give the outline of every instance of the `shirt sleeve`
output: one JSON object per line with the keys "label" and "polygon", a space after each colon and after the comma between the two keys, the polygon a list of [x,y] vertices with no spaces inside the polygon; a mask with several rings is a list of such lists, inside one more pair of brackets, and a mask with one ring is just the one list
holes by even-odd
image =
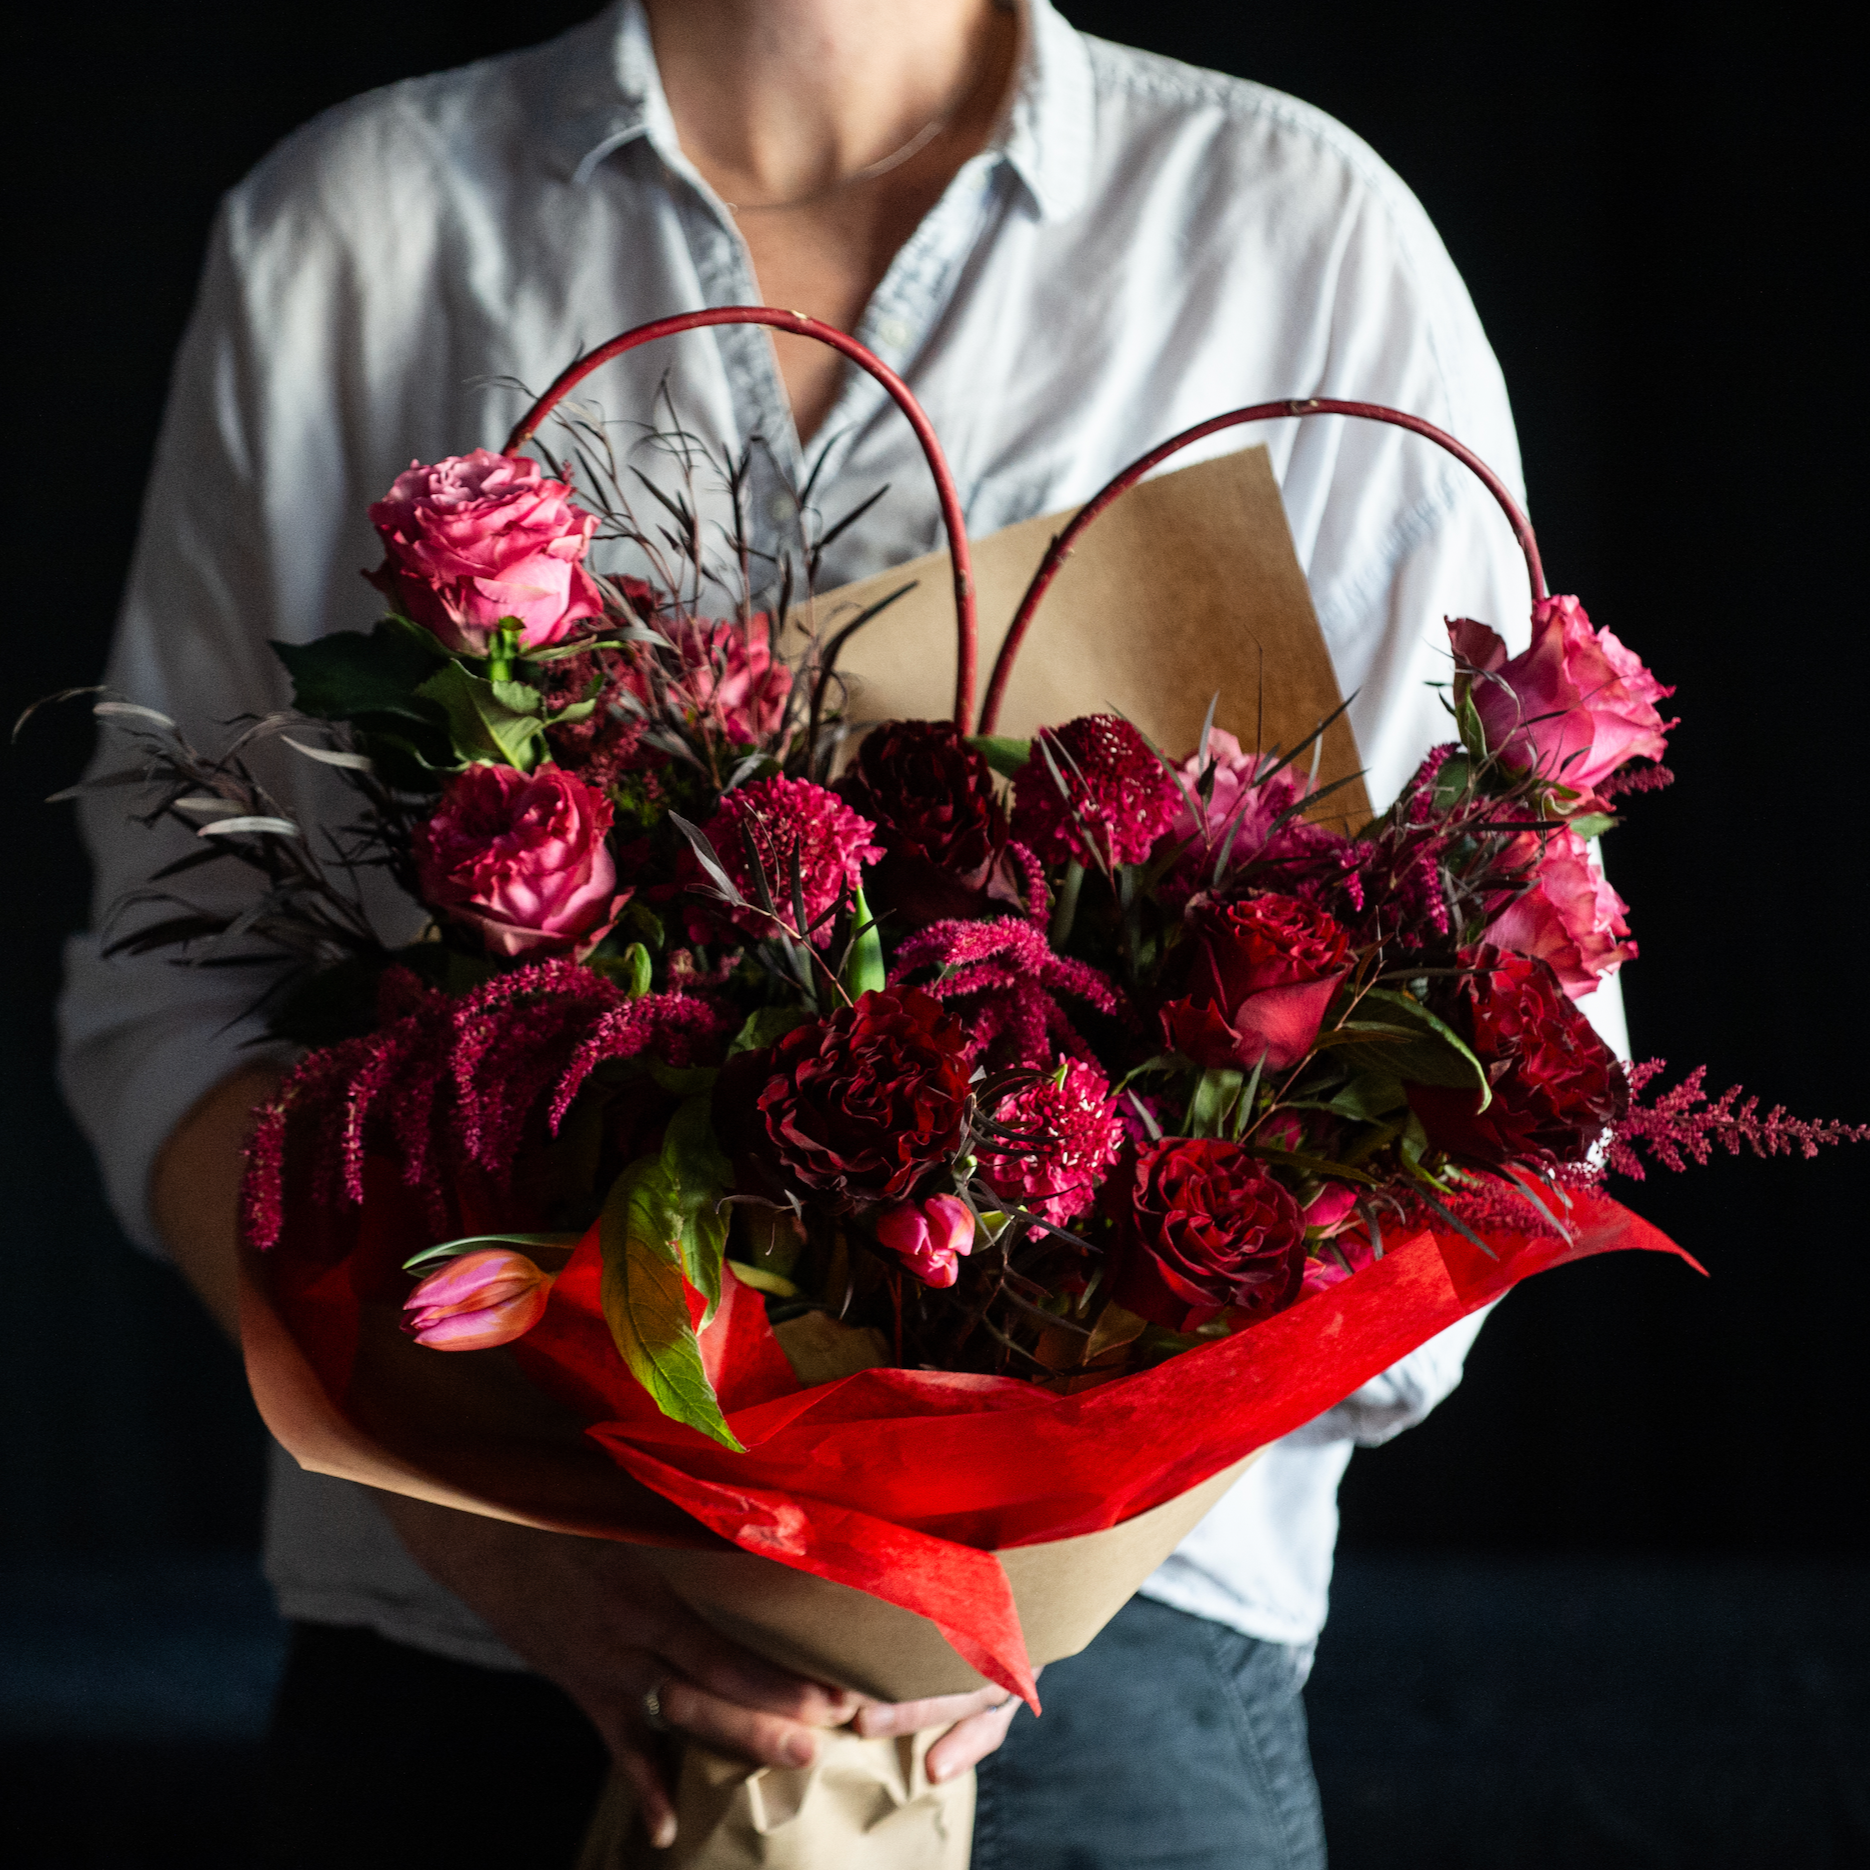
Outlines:
{"label": "shirt sleeve", "polygon": [[[218,215],[196,303],[178,354],[105,683],[117,696],[165,712],[202,753],[220,753],[247,719],[288,705],[290,688],[268,639],[300,640],[369,621],[356,570],[368,561],[367,535],[358,539],[341,463],[346,374],[338,353],[344,294],[342,256],[309,217],[276,217],[256,235],[248,184]],[[106,957],[110,937],[158,911],[123,907],[125,897],[193,843],[186,828],[135,822],[135,792],[125,787],[82,799],[79,820],[94,866],[92,929],[70,941],[60,1016],[62,1089],[99,1159],[110,1203],[132,1241],[161,1252],[147,1202],[150,1170],[163,1141],[198,1098],[236,1067],[264,1054],[253,1004],[266,985],[265,970],[179,964],[174,953]],[[254,751],[251,764],[275,797],[302,822],[342,822],[344,796],[327,770],[275,744]],[[183,873],[168,886],[187,902],[222,912],[251,900],[251,876],[231,861]],[[106,727],[90,775],[130,765],[129,744]]]}

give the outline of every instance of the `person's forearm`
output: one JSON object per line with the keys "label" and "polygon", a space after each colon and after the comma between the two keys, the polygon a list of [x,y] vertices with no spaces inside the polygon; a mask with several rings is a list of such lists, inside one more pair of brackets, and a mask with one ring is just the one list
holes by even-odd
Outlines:
{"label": "person's forearm", "polygon": [[278,1066],[257,1063],[234,1072],[199,1099],[173,1131],[159,1154],[151,1176],[151,1205],[159,1231],[174,1260],[215,1319],[237,1343],[239,1336],[236,1249],[244,1148],[252,1132],[257,1111],[277,1090],[282,1074]]}

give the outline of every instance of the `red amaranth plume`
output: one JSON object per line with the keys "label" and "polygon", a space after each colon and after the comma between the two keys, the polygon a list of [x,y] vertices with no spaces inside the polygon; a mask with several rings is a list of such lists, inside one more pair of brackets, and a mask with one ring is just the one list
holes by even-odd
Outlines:
{"label": "red amaranth plume", "polygon": [[930,969],[935,977],[919,984],[932,996],[950,1005],[968,1032],[970,1062],[992,1056],[994,1061],[1046,1069],[1064,1055],[1090,1060],[1092,1054],[1071,1025],[1053,990],[1073,995],[1108,1015],[1120,1013],[1122,1002],[1114,987],[1097,968],[1053,952],[1042,931],[1030,922],[1011,917],[977,922],[942,921],[916,932],[899,948],[890,978],[893,984]]}
{"label": "red amaranth plume", "polygon": [[243,1192],[243,1226],[250,1241],[262,1250],[275,1244],[283,1228],[288,1168],[296,1188],[326,1207],[363,1201],[365,1159],[375,1152],[398,1161],[405,1184],[422,1191],[438,1217],[446,1210],[446,1186],[457,1169],[470,1165],[504,1188],[529,1128],[553,1134],[580,1087],[599,1061],[649,1052],[677,1067],[717,1057],[736,1020],[731,1010],[704,996],[672,991],[631,1000],[617,986],[587,969],[559,959],[503,974],[459,999],[421,990],[409,976],[386,984],[385,1003],[409,1008],[378,1031],[307,1055],[263,1114],[248,1150],[249,1170]]}
{"label": "red amaranth plume", "polygon": [[1604,1168],[1636,1180],[1646,1179],[1646,1166],[1637,1152],[1640,1146],[1653,1162],[1674,1171],[1686,1170],[1689,1161],[1705,1166],[1717,1144],[1734,1157],[1746,1152],[1762,1158],[1794,1154],[1813,1159],[1822,1146],[1870,1140],[1870,1125],[1855,1125],[1836,1120],[1809,1120],[1791,1117],[1781,1105],[1760,1114],[1758,1096],[1744,1096],[1736,1084],[1710,1102],[1704,1087],[1706,1067],[1696,1067],[1683,1081],[1645,1106],[1637,1101],[1639,1093],[1667,1067],[1658,1058],[1628,1068],[1631,1102],[1628,1112],[1611,1127]]}

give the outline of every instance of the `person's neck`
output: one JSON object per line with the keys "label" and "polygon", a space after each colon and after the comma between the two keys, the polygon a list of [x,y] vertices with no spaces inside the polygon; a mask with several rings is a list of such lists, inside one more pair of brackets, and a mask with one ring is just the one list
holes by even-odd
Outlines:
{"label": "person's neck", "polygon": [[752,207],[803,201],[841,184],[911,143],[928,126],[963,106],[990,53],[996,28],[994,0],[692,0],[645,0],[656,58],[685,152],[725,199]]}

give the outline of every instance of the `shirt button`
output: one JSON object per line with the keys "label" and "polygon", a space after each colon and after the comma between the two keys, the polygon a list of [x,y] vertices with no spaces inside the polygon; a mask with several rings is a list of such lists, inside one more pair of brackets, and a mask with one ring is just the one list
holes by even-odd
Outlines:
{"label": "shirt button", "polygon": [[769,503],[769,514],[773,522],[780,526],[788,526],[796,519],[798,509],[793,497],[785,491],[780,491],[773,494]]}
{"label": "shirt button", "polygon": [[876,334],[879,343],[886,348],[899,349],[909,344],[912,334],[910,324],[899,318],[887,317],[877,321]]}

